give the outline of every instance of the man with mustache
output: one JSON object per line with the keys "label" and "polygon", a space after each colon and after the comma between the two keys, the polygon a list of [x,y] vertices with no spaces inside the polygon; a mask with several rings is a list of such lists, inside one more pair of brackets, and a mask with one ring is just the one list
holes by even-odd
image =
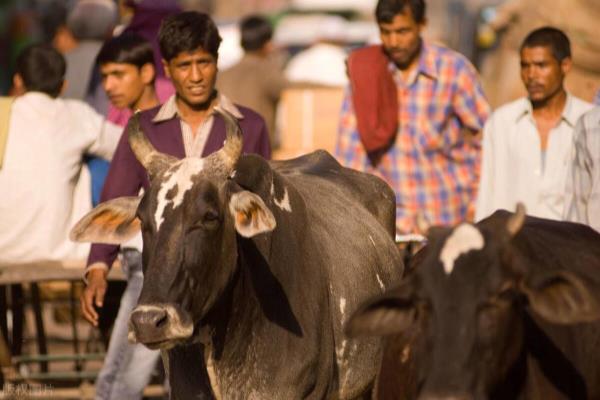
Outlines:
{"label": "man with mustache", "polygon": [[502,106],[494,112],[484,128],[482,171],[476,209],[476,220],[484,218],[501,208],[513,210],[518,202],[524,203],[529,214],[539,217],[561,220],[564,214],[565,200],[564,193],[569,160],[573,149],[573,131],[579,117],[593,106],[569,94],[564,88],[564,80],[571,67],[571,53],[569,40],[563,32],[553,27],[543,27],[531,32],[522,43],[520,52],[521,66],[521,79],[529,95]]}
{"label": "man with mustache", "polygon": [[347,61],[350,83],[342,107],[336,151],[337,158],[346,166],[375,174],[383,178],[395,191],[397,207],[396,229],[399,235],[417,232],[417,215],[421,215],[429,224],[444,225],[457,223],[469,217],[469,208],[475,198],[479,164],[479,149],[476,134],[481,131],[490,111],[475,69],[465,57],[449,49],[423,40],[421,34],[425,27],[425,0],[379,0],[375,12],[382,45],[365,47],[352,52]]}
{"label": "man with mustache", "polygon": [[[243,153],[255,153],[270,159],[270,147],[268,131],[262,117],[252,110],[234,104],[215,89],[218,53],[221,38],[215,24],[208,15],[196,12],[184,12],[164,18],[159,33],[159,42],[163,65],[166,75],[172,82],[176,92],[161,106],[154,107],[141,112],[142,128],[158,151],[171,155],[180,159],[186,157],[204,157],[220,149],[225,139],[225,126],[222,117],[215,112],[217,105],[237,118],[244,136]],[[101,202],[123,196],[137,196],[141,188],[147,190],[149,186],[148,175],[137,173],[139,164],[128,142],[128,136],[125,132],[121,138],[111,164],[101,197]],[[86,270],[87,285],[80,299],[83,316],[94,325],[98,325],[98,310],[94,307],[102,307],[107,286],[106,274],[118,255],[119,249],[118,245],[92,244]],[[140,399],[148,376],[142,373],[142,368],[153,359],[135,352],[123,351],[114,360],[119,373],[111,375],[109,384],[97,387],[96,399]],[[120,338],[127,332],[128,308],[133,309],[141,291],[143,279],[129,280],[129,284],[135,284],[135,289],[128,287],[129,297],[125,304],[121,303],[119,314],[125,317],[116,320],[114,329],[121,330]],[[140,279],[142,274],[141,254],[137,250],[132,254],[126,251],[124,256],[131,274],[133,268]],[[109,77],[109,70],[105,70],[106,76]]]}

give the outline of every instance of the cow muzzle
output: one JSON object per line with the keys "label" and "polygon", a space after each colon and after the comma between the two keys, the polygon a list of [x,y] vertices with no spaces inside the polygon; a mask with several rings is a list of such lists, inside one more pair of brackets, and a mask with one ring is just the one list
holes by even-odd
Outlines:
{"label": "cow muzzle", "polygon": [[184,341],[192,336],[194,326],[190,315],[175,305],[165,304],[158,304],[154,305],[138,305],[130,315],[128,339],[133,343],[141,343],[152,349],[168,349],[173,347],[177,344]]}

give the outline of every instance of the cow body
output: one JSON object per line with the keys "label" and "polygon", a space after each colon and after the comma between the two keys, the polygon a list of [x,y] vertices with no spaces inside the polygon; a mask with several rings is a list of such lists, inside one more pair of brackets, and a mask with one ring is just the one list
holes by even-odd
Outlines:
{"label": "cow body", "polygon": [[[276,162],[272,169],[266,161],[254,156],[242,156],[234,179],[261,196],[274,213],[279,229],[252,239],[238,237],[239,271],[222,302],[202,324],[205,330],[211,331],[210,340],[204,340],[213,370],[213,387],[218,387],[222,398],[237,398],[242,394],[259,399],[329,398],[339,390],[340,398],[355,398],[366,390],[374,378],[380,354],[378,340],[348,340],[343,336],[342,325],[354,309],[372,293],[382,291],[393,282],[398,282],[401,271],[399,260],[391,242],[391,235],[372,214],[382,211],[374,208],[370,210],[361,202],[362,197],[369,197],[372,204],[393,204],[393,194],[386,189],[381,181],[343,168],[325,152],[318,152],[290,162]],[[389,225],[394,210],[390,207],[381,222]],[[354,188],[345,184],[345,180],[354,181]]]}
{"label": "cow body", "polygon": [[[213,396],[224,399],[291,399],[358,398],[371,389],[381,355],[380,338],[347,339],[341,328],[360,302],[399,281],[403,270],[401,259],[393,241],[395,211],[393,191],[378,178],[341,167],[329,154],[321,151],[289,161],[268,162],[257,156],[237,156],[232,168],[224,168],[218,157],[228,160],[227,148],[221,156],[176,161],[160,158],[150,150],[137,158],[146,161],[152,184],[137,208],[144,239],[144,288],[130,322],[130,338],[163,351],[163,360],[167,368],[174,398],[197,398],[209,383]],[[116,231],[127,230],[120,224]],[[235,138],[228,136],[229,146]]]}
{"label": "cow body", "polygon": [[430,235],[430,242],[417,256],[409,277],[398,287],[370,302],[352,318],[348,328],[355,334],[385,334],[384,355],[375,390],[375,399],[600,399],[600,258],[600,235],[588,227],[577,224],[527,217],[517,229],[513,229],[517,216],[501,211],[476,225],[462,224],[452,229],[439,229]]}

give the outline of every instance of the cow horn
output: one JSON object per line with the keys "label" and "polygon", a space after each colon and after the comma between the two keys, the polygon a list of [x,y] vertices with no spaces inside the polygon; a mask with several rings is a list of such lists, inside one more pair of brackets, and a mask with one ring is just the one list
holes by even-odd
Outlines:
{"label": "cow horn", "polygon": [[130,118],[127,127],[127,131],[129,143],[132,150],[137,159],[148,172],[151,177],[156,175],[156,173],[170,163],[173,158],[165,154],[158,152],[148,139],[140,128],[139,117],[140,112],[138,111]]}
{"label": "cow horn", "polygon": [[233,115],[220,107],[218,106],[214,109],[221,114],[225,122],[226,132],[226,139],[224,147],[217,152],[219,158],[226,168],[227,171],[232,171],[234,168],[242,152],[242,148],[243,142],[241,129],[237,120]]}
{"label": "cow horn", "polygon": [[515,213],[508,219],[506,227],[508,232],[511,237],[515,235],[522,227],[524,223],[526,215],[526,209],[523,203],[519,202],[516,207]]}

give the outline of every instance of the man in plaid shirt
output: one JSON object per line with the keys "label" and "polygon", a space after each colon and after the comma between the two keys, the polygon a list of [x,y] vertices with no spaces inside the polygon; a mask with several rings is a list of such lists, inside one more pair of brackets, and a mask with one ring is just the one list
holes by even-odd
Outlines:
{"label": "man in plaid shirt", "polygon": [[[351,84],[346,93],[341,113],[336,156],[341,163],[352,168],[373,173],[384,179],[395,190],[397,206],[396,226],[399,234],[417,233],[416,220],[419,213],[429,224],[442,225],[453,224],[470,217],[476,193],[480,163],[480,143],[476,133],[481,131],[490,112],[490,107],[484,95],[476,70],[465,57],[449,49],[425,41],[420,37],[425,25],[425,0],[379,0],[375,12],[380,31],[385,68],[390,76],[390,85],[394,85],[391,96],[382,98],[376,94],[366,95],[368,99],[379,99],[381,104],[365,101],[356,93],[366,81],[367,92],[379,89],[378,70],[368,68],[369,59],[355,61],[357,67],[367,71],[362,75],[353,76],[352,54],[348,62]],[[393,131],[387,143],[373,151],[369,140],[381,126],[373,126],[386,119],[383,110],[394,104],[392,111]],[[370,124],[361,124],[361,107],[371,108]]]}

